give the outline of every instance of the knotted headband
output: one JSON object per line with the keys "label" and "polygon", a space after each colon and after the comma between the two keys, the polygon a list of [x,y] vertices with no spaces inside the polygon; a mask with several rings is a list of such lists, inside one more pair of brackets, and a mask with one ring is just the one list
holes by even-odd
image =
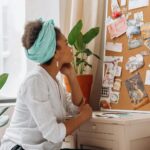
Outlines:
{"label": "knotted headband", "polygon": [[37,62],[42,64],[43,63],[47,62],[49,60],[54,56],[56,48],[56,37],[54,25],[54,21],[53,20],[49,20],[44,22],[43,23],[41,31],[40,31],[38,36],[31,48],[27,49],[26,52],[26,56],[30,59]]}

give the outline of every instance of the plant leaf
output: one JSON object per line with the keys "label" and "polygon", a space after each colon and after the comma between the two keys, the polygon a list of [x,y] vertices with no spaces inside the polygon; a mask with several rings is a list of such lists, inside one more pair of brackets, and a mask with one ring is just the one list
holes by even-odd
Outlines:
{"label": "plant leaf", "polygon": [[76,65],[79,66],[80,64],[85,62],[85,60],[77,57],[76,60]]}
{"label": "plant leaf", "polygon": [[77,56],[81,53],[85,53],[88,57],[89,56],[93,54],[91,51],[92,50],[86,49],[85,49],[81,51],[77,51],[75,55],[76,56]]}
{"label": "plant leaf", "polygon": [[98,55],[93,53],[93,54],[96,58],[100,60],[100,57]]}
{"label": "plant leaf", "polygon": [[90,42],[90,41],[96,37],[99,32],[99,27],[96,27],[91,29],[83,35],[83,40],[85,44],[86,42],[86,44]]}
{"label": "plant leaf", "polygon": [[85,43],[83,41],[83,35],[80,31],[80,33],[77,38],[74,44],[74,46],[75,46],[77,51],[83,51],[81,50],[85,49]]}
{"label": "plant leaf", "polygon": [[6,73],[4,73],[0,75],[0,89],[3,87],[8,77],[8,74]]}
{"label": "plant leaf", "polygon": [[85,66],[90,66],[88,67],[92,68],[92,65],[86,62],[85,61]]}
{"label": "plant leaf", "polygon": [[87,56],[89,56],[93,54],[91,50],[89,49],[85,49],[85,54],[86,52]]}
{"label": "plant leaf", "polygon": [[77,39],[77,38],[79,35],[81,31],[83,25],[82,20],[80,20],[76,23],[78,24],[75,24],[75,25],[70,32],[68,36],[68,43],[71,45],[73,45]]}

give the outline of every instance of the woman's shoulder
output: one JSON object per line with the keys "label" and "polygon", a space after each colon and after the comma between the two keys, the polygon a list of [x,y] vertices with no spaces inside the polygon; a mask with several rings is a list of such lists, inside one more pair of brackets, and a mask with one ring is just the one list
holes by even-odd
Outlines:
{"label": "woman's shoulder", "polygon": [[26,74],[26,76],[23,82],[23,84],[28,84],[39,83],[43,83],[44,79],[44,75],[42,74],[43,73],[38,70],[34,70]]}

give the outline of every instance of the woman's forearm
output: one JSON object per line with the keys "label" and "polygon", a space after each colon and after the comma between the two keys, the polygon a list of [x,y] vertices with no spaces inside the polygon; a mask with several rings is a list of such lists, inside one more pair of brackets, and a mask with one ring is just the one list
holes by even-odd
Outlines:
{"label": "woman's forearm", "polygon": [[66,136],[70,135],[71,134],[78,128],[79,128],[79,126],[85,122],[84,118],[79,114],[79,115],[72,119],[68,120],[67,119],[64,123],[66,127]]}
{"label": "woman's forearm", "polygon": [[69,82],[70,84],[72,96],[72,100],[74,104],[78,106],[82,103],[83,99],[83,95],[79,84],[77,79],[76,74],[73,75],[68,77]]}

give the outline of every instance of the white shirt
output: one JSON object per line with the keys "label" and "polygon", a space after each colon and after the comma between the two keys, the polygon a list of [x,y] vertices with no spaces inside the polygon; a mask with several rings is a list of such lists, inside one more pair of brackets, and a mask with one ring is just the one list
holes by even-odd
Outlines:
{"label": "white shirt", "polygon": [[58,150],[61,148],[62,142],[66,135],[66,128],[63,122],[67,114],[67,113],[72,114],[77,113],[78,109],[71,101],[70,97],[65,91],[63,87],[60,83],[55,81],[42,67],[38,66],[36,69],[29,74],[23,83],[19,91],[16,105],[9,128],[6,131],[4,136],[2,140],[2,145],[0,150],[9,150],[17,144],[22,146],[26,150]]}

